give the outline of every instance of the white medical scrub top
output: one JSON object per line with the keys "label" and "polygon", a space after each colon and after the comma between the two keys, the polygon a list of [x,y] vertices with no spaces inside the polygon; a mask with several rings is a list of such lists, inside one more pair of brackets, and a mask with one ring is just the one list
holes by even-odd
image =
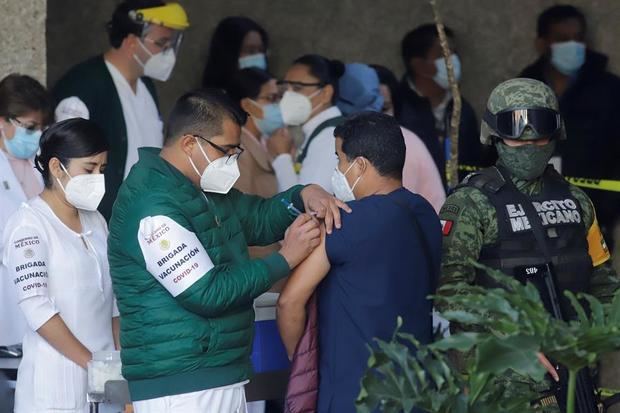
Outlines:
{"label": "white medical scrub top", "polygon": [[[111,76],[121,103],[127,134],[127,155],[124,173],[125,178],[128,174],[131,168],[138,160],[138,148],[145,147],[163,147],[163,123],[160,117],[158,109],[154,100],[148,89],[141,79],[138,79],[135,93],[125,78],[116,67],[107,61],[104,61]],[[64,99],[59,103],[55,111],[56,121],[60,121],[71,118],[80,117],[86,119],[90,119],[90,111],[84,102],[75,95]]]}
{"label": "white medical scrub top", "polygon": [[10,219],[2,237],[5,247],[2,259],[7,268],[14,293],[25,316],[29,327],[23,341],[23,359],[18,371],[15,399],[15,412],[87,412],[87,372],[55,349],[35,331],[58,313],[75,337],[92,352],[114,349],[111,320],[119,314],[115,304],[107,259],[107,228],[104,218],[97,212],[79,211],[83,233],[77,233],[66,226],[40,197],[36,197],[23,204]]}
{"label": "white medical scrub top", "polygon": [[[0,346],[7,346],[21,343],[27,328],[26,322],[22,313],[18,306],[17,302],[6,267],[2,265],[0,259]],[[0,150],[0,237],[10,218],[23,202],[27,201],[27,197],[18,180],[5,153]],[[1,236],[0,239],[0,256],[1,258],[4,246]],[[41,178],[41,191],[43,188],[43,183]]]}

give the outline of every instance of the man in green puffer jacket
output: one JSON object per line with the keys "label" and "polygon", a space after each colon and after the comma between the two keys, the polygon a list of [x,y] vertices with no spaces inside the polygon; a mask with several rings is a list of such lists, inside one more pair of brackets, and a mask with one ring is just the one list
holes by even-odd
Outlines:
{"label": "man in green puffer jacket", "polygon": [[[121,336],[123,375],[128,380],[135,412],[246,412],[244,386],[252,373],[250,358],[254,322],[253,299],[269,289],[272,284],[285,277],[320,243],[320,232],[317,220],[305,213],[295,219],[292,206],[324,218],[328,226],[340,227],[339,207],[349,209],[317,186],[295,187],[271,199],[247,196],[231,188],[240,174],[236,162],[243,150],[240,146],[240,125],[245,124],[245,116],[222,91],[189,92],[178,100],[170,115],[163,149],[141,148],[140,158],[121,187],[110,222],[109,251],[110,270],[121,315]],[[261,259],[249,260],[247,245],[268,245],[284,238],[281,251]]]}

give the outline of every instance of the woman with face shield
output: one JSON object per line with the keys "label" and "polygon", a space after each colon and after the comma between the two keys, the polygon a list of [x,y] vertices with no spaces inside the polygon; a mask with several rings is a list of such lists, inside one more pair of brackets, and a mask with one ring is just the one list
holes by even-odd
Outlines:
{"label": "woman with face shield", "polygon": [[[41,131],[48,123],[51,117],[51,100],[45,88],[37,81],[31,77],[12,73],[0,81],[0,235],[11,215],[19,208],[20,204],[37,195],[43,190],[43,182],[39,173],[35,171],[33,160],[38,149]],[[17,305],[5,266],[0,265],[0,355],[18,357],[21,353],[16,345],[21,343],[26,329],[26,323]],[[0,240],[0,252],[5,247]]]}
{"label": "woman with face shield", "polygon": [[108,145],[101,130],[91,120],[71,119],[53,125],[43,134],[40,144],[40,152],[35,161],[37,168],[43,177],[45,188],[40,195],[23,204],[9,220],[3,235],[4,250],[2,259],[7,268],[15,296],[28,324],[23,344],[23,357],[18,373],[15,400],[15,412],[87,412],[87,374],[86,367],[94,352],[115,349],[118,336],[118,311],[115,304],[107,259],[107,227],[104,219],[96,210],[105,192],[103,173],[107,163]]}
{"label": "woman with face shield", "polygon": [[290,126],[300,126],[303,133],[303,142],[297,150],[295,157],[291,156],[293,141],[290,136],[281,135],[270,139],[267,144],[270,153],[274,158],[272,163],[282,190],[297,184],[318,184],[331,194],[331,171],[335,168],[337,161],[334,154],[335,142],[333,131],[343,120],[342,113],[335,104],[338,99],[338,81],[346,69],[343,63],[317,55],[306,55],[297,59],[289,69],[280,84],[284,92],[280,105],[284,123]]}

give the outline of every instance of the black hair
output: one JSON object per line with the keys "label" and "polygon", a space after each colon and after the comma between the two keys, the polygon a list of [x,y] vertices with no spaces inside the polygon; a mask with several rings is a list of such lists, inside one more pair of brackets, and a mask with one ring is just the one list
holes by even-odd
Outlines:
{"label": "black hair", "polygon": [[198,134],[206,140],[223,133],[223,119],[229,119],[241,127],[246,123],[247,115],[231,98],[223,89],[210,89],[201,89],[186,93],[177,100],[169,116],[165,134],[165,145],[169,145],[177,139],[187,134],[193,135]]}
{"label": "black hair", "polygon": [[331,60],[325,57],[314,54],[310,54],[299,57],[292,63],[307,66],[311,75],[317,78],[322,85],[322,86],[331,85],[334,91],[332,99],[332,103],[336,103],[339,97],[339,79],[345,74],[345,65],[341,62],[337,60]]}
{"label": "black hair", "polygon": [[586,20],[584,14],[577,8],[571,5],[555,5],[545,10],[539,15],[537,23],[537,35],[541,38],[546,37],[549,33],[552,25],[558,23],[571,19],[576,19],[581,23],[584,33],[586,29]]}
{"label": "black hair", "polygon": [[234,17],[228,17],[220,21],[213,34],[210,45],[206,64],[203,75],[203,82],[202,84],[204,88],[218,88],[227,90],[231,75],[239,70],[239,57],[244,39],[247,34],[253,31],[258,32],[262,40],[265,50],[267,50],[269,41],[267,33],[262,26],[253,20],[246,17],[236,16]]}
{"label": "black hair", "polygon": [[232,76],[228,90],[229,95],[237,102],[239,102],[245,98],[256,99],[259,95],[263,85],[274,78],[269,73],[264,70],[256,68],[247,68],[239,71]]}
{"label": "black hair", "polygon": [[[434,43],[439,37],[436,25],[434,23],[430,23],[419,26],[406,34],[402,40],[401,45],[401,55],[407,72],[409,72],[410,60],[415,57],[424,58],[427,56]],[[445,33],[450,39],[454,38],[454,32],[445,25]]]}
{"label": "black hair", "polygon": [[35,159],[35,167],[42,174],[44,182],[46,188],[50,188],[52,184],[52,177],[49,168],[49,163],[52,158],[58,158],[63,165],[68,168],[70,161],[73,159],[93,156],[105,152],[109,150],[109,145],[101,128],[93,121],[80,118],[72,118],[54,124],[47,129],[42,135],[40,142],[40,152]]}
{"label": "black hair", "polygon": [[376,72],[378,76],[380,84],[386,85],[390,92],[395,115],[400,113],[400,102],[399,87],[399,83],[395,75],[391,70],[386,67],[381,65],[374,64],[370,65]]}
{"label": "black hair", "polygon": [[335,137],[342,139],[342,150],[350,161],[360,156],[366,158],[377,170],[381,176],[402,179],[402,171],[404,166],[406,149],[403,135],[400,126],[394,117],[377,112],[365,111],[348,116],[343,124],[339,125],[334,132]]}
{"label": "black hair", "polygon": [[107,24],[107,28],[110,45],[116,49],[120,48],[124,39],[131,34],[140,37],[143,31],[144,23],[136,21],[130,16],[130,12],[134,10],[164,6],[165,2],[158,0],[126,0],[119,4],[114,11],[111,20]]}
{"label": "black hair", "polygon": [[50,95],[43,85],[33,78],[29,76],[14,73],[7,76],[0,81],[0,116],[7,118],[15,118],[24,115],[29,112],[36,111],[42,112],[44,126],[51,122],[52,114],[52,99]]}

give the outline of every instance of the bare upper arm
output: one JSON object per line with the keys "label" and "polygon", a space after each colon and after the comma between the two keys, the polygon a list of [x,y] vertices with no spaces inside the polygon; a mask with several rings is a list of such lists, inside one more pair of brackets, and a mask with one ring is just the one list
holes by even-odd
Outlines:
{"label": "bare upper arm", "polygon": [[299,305],[304,306],[318,285],[325,277],[330,269],[330,264],[327,256],[325,244],[325,228],[321,226],[321,243],[293,272],[280,296],[278,303],[280,306]]}

